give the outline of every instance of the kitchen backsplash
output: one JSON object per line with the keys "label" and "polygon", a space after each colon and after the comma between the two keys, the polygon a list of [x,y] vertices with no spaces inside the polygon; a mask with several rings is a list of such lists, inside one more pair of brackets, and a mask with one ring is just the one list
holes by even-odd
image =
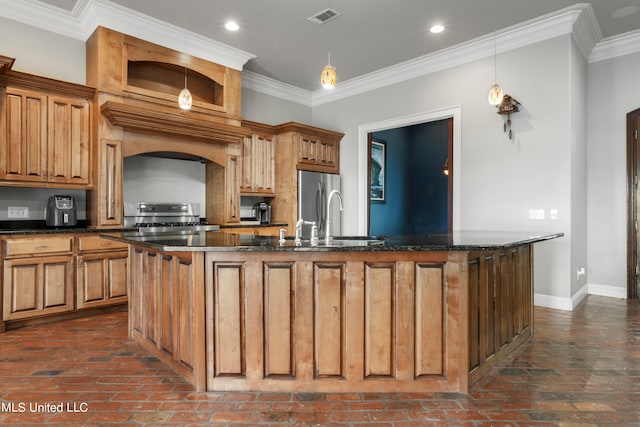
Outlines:
{"label": "kitchen backsplash", "polygon": [[[82,220],[86,219],[86,192],[83,190],[75,190],[40,188],[0,187],[0,221],[40,220],[44,220],[44,212],[49,196],[56,195],[68,195],[73,196],[76,206],[77,219]],[[28,217],[24,218],[9,218],[8,212],[10,208],[28,208]]]}
{"label": "kitchen backsplash", "polygon": [[205,217],[206,181],[206,166],[202,162],[196,161],[146,156],[133,156],[124,158],[123,171],[123,179],[124,183],[123,198],[126,202],[185,202],[200,203],[200,215]]}

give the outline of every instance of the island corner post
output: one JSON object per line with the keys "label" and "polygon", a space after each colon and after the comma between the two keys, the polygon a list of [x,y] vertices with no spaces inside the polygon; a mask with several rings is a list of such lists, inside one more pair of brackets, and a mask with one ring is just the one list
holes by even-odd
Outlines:
{"label": "island corner post", "polygon": [[468,388],[533,333],[532,244],[526,244],[488,250],[412,251],[328,251],[162,250],[152,245],[130,243],[129,290],[129,336],[181,374],[200,391],[397,392],[468,392]]}

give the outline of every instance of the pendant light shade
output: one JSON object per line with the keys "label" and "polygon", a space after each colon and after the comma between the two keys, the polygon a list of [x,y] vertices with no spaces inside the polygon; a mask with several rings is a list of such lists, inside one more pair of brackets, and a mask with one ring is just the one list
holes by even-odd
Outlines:
{"label": "pendant light shade", "polygon": [[179,92],[178,101],[179,107],[183,110],[190,110],[192,106],[193,99],[190,91],[187,86],[187,64],[188,60],[187,55],[188,36],[186,32],[187,28],[187,19],[185,14],[185,39],[184,62],[184,87],[180,93]]}
{"label": "pendant light shade", "polygon": [[504,97],[504,93],[502,89],[499,84],[495,83],[491,88],[489,92],[488,99],[489,104],[495,106],[501,104]]}
{"label": "pendant light shade", "polygon": [[323,87],[329,89],[333,88],[336,84],[337,77],[336,74],[336,68],[331,65],[330,60],[330,52],[328,58],[328,64],[324,68],[321,75],[321,82]]}
{"label": "pendant light shade", "polygon": [[[504,96],[504,92],[500,86],[497,82],[497,25],[495,22],[494,25],[494,84],[491,88],[488,95],[488,100],[489,104],[495,106],[501,104]],[[496,9],[495,0],[494,0],[493,5],[494,10]],[[494,13],[494,18],[495,20],[496,13]]]}
{"label": "pendant light shade", "polygon": [[189,90],[186,86],[186,84],[185,83],[185,88],[181,91],[178,98],[178,102],[181,109],[186,110],[190,110],[192,105],[192,96]]}

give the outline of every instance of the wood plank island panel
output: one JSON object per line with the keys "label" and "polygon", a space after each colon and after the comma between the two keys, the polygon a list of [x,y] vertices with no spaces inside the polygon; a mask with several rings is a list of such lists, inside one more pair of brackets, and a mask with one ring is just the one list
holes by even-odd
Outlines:
{"label": "wood plank island panel", "polygon": [[198,389],[211,391],[236,390],[347,392],[352,391],[375,392],[420,391],[466,392],[468,387],[468,367],[467,253],[454,251],[322,252],[219,251],[167,253],[131,245],[131,336],[187,377]]}

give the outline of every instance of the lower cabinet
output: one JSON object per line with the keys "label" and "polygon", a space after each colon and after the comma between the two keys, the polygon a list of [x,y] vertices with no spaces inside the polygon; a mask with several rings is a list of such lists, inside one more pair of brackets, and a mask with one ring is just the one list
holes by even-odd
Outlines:
{"label": "lower cabinet", "polygon": [[77,256],[76,280],[77,304],[77,309],[109,305],[127,301],[127,267],[128,251],[123,252],[86,254]]}
{"label": "lower cabinet", "polygon": [[3,320],[10,320],[24,319],[31,317],[70,311],[74,309],[72,284],[73,270],[73,255],[66,255],[20,258],[4,261],[4,298]]}
{"label": "lower cabinet", "polygon": [[68,313],[84,309],[127,303],[127,273],[128,253],[126,244],[101,238],[95,233],[79,234],[61,233],[59,234],[33,235],[6,238],[2,240],[2,256],[0,260],[3,267],[2,286],[2,322],[9,322],[17,320],[22,321],[51,315]]}
{"label": "lower cabinet", "polygon": [[246,227],[222,227],[220,230],[221,232],[231,234],[245,234],[257,236],[278,236],[281,228],[288,228],[281,226],[266,226],[254,227],[248,226]]}

